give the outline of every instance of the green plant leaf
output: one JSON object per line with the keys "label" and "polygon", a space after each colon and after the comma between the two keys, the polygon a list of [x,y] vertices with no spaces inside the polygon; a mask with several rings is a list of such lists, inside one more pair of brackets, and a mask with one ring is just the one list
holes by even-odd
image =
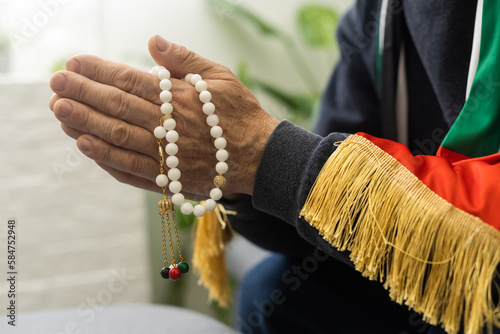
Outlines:
{"label": "green plant leaf", "polygon": [[237,6],[235,9],[235,13],[237,13],[254,25],[255,25],[260,32],[265,35],[276,36],[280,36],[281,32],[270,24],[266,22],[255,14],[249,10],[241,6]]}
{"label": "green plant leaf", "polygon": [[312,116],[318,101],[320,94],[305,95],[301,94],[296,95],[285,92],[279,88],[265,82],[261,81],[257,79],[252,79],[256,86],[275,99],[283,104],[291,115],[302,119],[306,119]]}
{"label": "green plant leaf", "polygon": [[248,74],[248,62],[245,60],[240,60],[238,63],[236,70],[236,76],[246,87],[250,89],[253,84]]}
{"label": "green plant leaf", "polygon": [[[177,224],[180,229],[191,227],[194,222],[194,221],[197,218],[193,215],[195,214],[186,215],[182,214],[182,213],[179,206],[175,206]],[[198,204],[198,202],[189,201],[187,202],[191,202],[194,205]]]}
{"label": "green plant leaf", "polygon": [[334,35],[334,31],[338,24],[339,16],[335,10],[329,7],[313,4],[308,4],[303,6],[298,13],[297,20],[300,32],[307,44],[313,47],[327,47],[335,45]]}
{"label": "green plant leaf", "polygon": [[250,10],[241,5],[232,3],[235,1],[221,0],[207,0],[208,5],[221,16],[223,15],[228,16],[232,14],[235,14],[244,19],[255,26],[261,33],[265,35],[278,37],[287,39],[288,37],[284,35],[281,31],[266,21]]}
{"label": "green plant leaf", "polygon": [[50,71],[53,73],[60,71],[65,69],[66,59],[63,59],[56,61],[51,67]]}

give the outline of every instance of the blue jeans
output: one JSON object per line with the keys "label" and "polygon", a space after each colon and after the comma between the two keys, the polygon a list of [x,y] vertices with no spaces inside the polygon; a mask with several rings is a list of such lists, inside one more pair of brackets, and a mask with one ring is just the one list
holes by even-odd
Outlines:
{"label": "blue jeans", "polygon": [[327,256],[318,250],[308,256],[296,258],[278,254],[272,255],[252,269],[242,282],[238,298],[238,307],[237,328],[243,334],[309,333],[359,334],[427,334],[432,326],[424,322],[419,315],[391,301],[386,291],[379,282],[370,281],[348,266]]}

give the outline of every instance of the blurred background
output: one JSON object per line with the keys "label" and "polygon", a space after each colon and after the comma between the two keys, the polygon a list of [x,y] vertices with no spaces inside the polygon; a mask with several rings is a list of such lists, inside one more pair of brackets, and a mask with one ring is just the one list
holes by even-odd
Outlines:
{"label": "blurred background", "polygon": [[[233,314],[208,303],[206,292],[196,284],[197,278],[192,274],[174,284],[159,277],[162,262],[160,229],[156,205],[159,196],[117,182],[79,152],[73,140],[65,136],[48,106],[51,93],[48,84],[51,73],[63,68],[66,60],[73,54],[90,53],[147,70],[154,65],[147,51],[147,37],[157,34],[231,68],[254,93],[267,111],[278,119],[287,118],[307,128],[311,127],[321,93],[338,57],[333,33],[340,17],[352,4],[352,0],[275,0],[192,0],[188,1],[72,0],[0,0],[0,268],[7,272],[6,246],[8,218],[17,220],[18,312],[70,309],[78,316],[111,304],[166,303],[194,309],[230,324]],[[228,262],[234,287],[249,268],[267,254],[237,237],[229,247]],[[190,254],[191,221],[188,216],[182,227],[183,252]],[[3,278],[0,282],[0,305],[7,305],[7,285]]]}

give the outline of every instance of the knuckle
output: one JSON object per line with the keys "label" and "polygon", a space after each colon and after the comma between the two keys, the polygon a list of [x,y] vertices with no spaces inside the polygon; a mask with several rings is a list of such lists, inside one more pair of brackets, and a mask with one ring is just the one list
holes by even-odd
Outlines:
{"label": "knuckle", "polygon": [[174,111],[176,106],[178,110],[185,110],[191,107],[193,101],[197,101],[192,97],[194,97],[194,93],[192,95],[190,91],[181,91],[175,95],[175,101],[171,102],[174,104]]}
{"label": "knuckle", "polygon": [[91,81],[83,80],[75,80],[73,84],[75,85],[75,99],[78,101],[85,103],[87,102],[89,96],[92,96],[92,83]]}
{"label": "knuckle", "polygon": [[119,122],[118,124],[113,125],[110,131],[110,140],[113,145],[120,147],[126,146],[128,142],[129,138],[129,133],[127,125],[123,122]]}
{"label": "knuckle", "polygon": [[99,59],[99,60],[96,65],[93,69],[93,75],[96,80],[102,83],[106,83],[109,79],[109,69],[105,61],[101,58],[96,57]]}
{"label": "knuckle", "polygon": [[116,86],[126,91],[133,91],[142,86],[141,81],[141,77],[139,76],[137,71],[131,68],[127,67],[122,70],[116,73],[115,77],[113,81]]}
{"label": "knuckle", "polygon": [[107,93],[106,107],[110,114],[119,118],[123,118],[126,117],[127,105],[127,99],[126,94],[119,90],[114,90]]}
{"label": "knuckle", "polygon": [[105,144],[100,140],[93,146],[97,148],[91,152],[93,152],[93,157],[92,157],[96,162],[106,164],[106,165],[110,163],[112,159],[112,148],[108,145]]}
{"label": "knuckle", "polygon": [[142,174],[143,170],[142,169],[143,166],[140,160],[137,156],[133,156],[128,157],[126,161],[126,167],[129,172],[134,175],[138,175]]}
{"label": "knuckle", "polygon": [[182,47],[176,48],[174,52],[177,53],[173,56],[178,59],[182,67],[190,64],[194,61],[196,60],[196,54],[185,47],[181,46]]}
{"label": "knuckle", "polygon": [[180,47],[175,49],[176,54],[176,58],[177,58],[182,61],[184,61],[188,60],[191,55],[191,52],[186,47],[182,46]]}

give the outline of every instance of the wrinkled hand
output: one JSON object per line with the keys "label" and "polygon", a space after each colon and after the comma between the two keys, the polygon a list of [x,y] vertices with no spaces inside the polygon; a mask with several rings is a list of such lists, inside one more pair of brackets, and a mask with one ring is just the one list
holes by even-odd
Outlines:
{"label": "wrinkled hand", "polygon": [[[82,152],[119,181],[152,191],[161,191],[154,181],[159,172],[159,158],[157,141],[152,132],[160,123],[161,111],[159,80],[155,75],[90,55],[79,55],[71,58],[66,65],[66,70],[55,73],[51,79],[50,86],[55,93],[48,104],[68,136],[77,139],[77,146]],[[227,184],[223,191],[225,196],[240,194],[251,194],[257,166],[265,143],[278,122],[264,111],[251,93],[226,67],[210,61],[182,47],[166,41],[157,35],[149,39],[149,50],[154,60],[169,69],[172,75],[173,116],[177,124],[179,153],[177,155],[181,172],[182,193],[188,198],[195,200],[207,199],[215,175],[216,151],[197,92],[191,84],[181,80],[187,73],[199,73],[208,84],[221,126],[228,143],[226,149],[229,153],[227,179]]]}

